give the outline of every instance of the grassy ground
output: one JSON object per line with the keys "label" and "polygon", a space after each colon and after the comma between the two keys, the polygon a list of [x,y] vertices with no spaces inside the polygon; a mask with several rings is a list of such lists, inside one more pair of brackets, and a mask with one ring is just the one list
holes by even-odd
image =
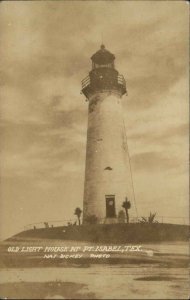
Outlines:
{"label": "grassy ground", "polygon": [[162,264],[132,264],[102,265],[92,265],[88,267],[39,268],[31,268],[9,269],[0,270],[0,293],[1,297],[8,297],[12,299],[142,299],[188,299],[189,287],[189,276],[187,268],[173,268],[163,267]]}
{"label": "grassy ground", "polygon": [[157,223],[150,224],[146,223],[137,223],[121,224],[97,224],[91,225],[71,226],[48,228],[33,229],[19,233],[19,234],[11,238],[10,240],[13,240],[18,237],[22,238],[26,238],[28,237],[32,238],[49,239],[57,239],[83,241],[102,243],[116,243],[114,244],[123,243],[140,243],[170,241],[187,241],[189,234],[189,226],[184,225]]}
{"label": "grassy ground", "polygon": [[9,299],[95,299],[95,294],[90,292],[86,292],[81,293],[80,290],[85,287],[85,284],[81,284],[70,282],[66,282],[56,281],[54,282],[30,282],[10,283],[0,284],[0,289],[1,299],[5,297]]}

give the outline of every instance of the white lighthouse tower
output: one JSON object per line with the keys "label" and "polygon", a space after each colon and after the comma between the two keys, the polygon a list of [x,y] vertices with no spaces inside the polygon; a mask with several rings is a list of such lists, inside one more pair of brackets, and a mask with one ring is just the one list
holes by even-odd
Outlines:
{"label": "white lighthouse tower", "polygon": [[118,73],[114,66],[115,56],[111,53],[102,45],[100,49],[91,57],[92,63],[92,69],[87,77],[82,82],[82,91],[88,102],[88,128],[87,135],[86,158],[85,180],[84,189],[83,216],[83,223],[88,223],[89,216],[96,216],[98,223],[116,223],[119,211],[123,210],[122,205],[126,197],[131,201],[132,206],[130,212],[134,217],[133,200],[133,192],[130,174],[130,170],[125,132],[125,128],[122,113],[121,97],[126,93],[126,83],[124,77]]}

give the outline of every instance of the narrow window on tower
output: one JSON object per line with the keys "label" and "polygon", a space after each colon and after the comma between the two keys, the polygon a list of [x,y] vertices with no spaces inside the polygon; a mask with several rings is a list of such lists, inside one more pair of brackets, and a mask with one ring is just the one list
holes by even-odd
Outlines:
{"label": "narrow window on tower", "polygon": [[109,166],[105,168],[103,169],[105,170],[111,170],[113,169]]}

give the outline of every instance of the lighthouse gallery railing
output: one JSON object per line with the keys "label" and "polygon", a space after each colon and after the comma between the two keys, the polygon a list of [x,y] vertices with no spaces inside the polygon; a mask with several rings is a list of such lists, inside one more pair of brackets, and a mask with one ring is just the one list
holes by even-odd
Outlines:
{"label": "lighthouse gallery railing", "polygon": [[[81,81],[82,85],[82,89],[84,89],[89,86],[91,82],[90,80],[90,76],[89,75],[87,76]],[[118,84],[121,85],[123,85],[126,89],[126,82],[123,76],[124,75],[118,74],[117,79]]]}

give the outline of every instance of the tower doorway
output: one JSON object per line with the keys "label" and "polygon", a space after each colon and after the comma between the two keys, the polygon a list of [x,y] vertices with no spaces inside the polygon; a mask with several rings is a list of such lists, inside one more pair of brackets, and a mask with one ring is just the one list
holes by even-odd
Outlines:
{"label": "tower doorway", "polygon": [[115,204],[115,195],[107,195],[105,196],[106,198],[106,218],[112,218],[116,217]]}

